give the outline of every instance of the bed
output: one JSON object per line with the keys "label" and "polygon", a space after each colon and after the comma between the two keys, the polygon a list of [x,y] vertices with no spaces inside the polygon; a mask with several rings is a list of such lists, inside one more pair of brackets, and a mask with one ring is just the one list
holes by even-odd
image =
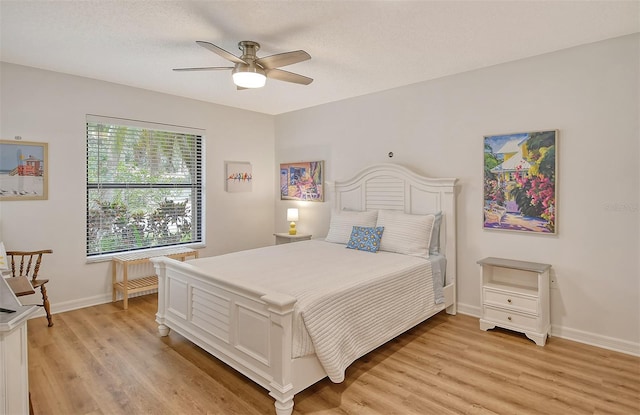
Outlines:
{"label": "bed", "polygon": [[335,182],[332,186],[333,204],[330,228],[326,238],[279,245],[182,262],[164,257],[152,259],[158,275],[158,310],[156,317],[161,337],[174,330],[266,389],[275,400],[275,412],[279,415],[291,415],[294,395],[328,376],[334,382],[341,382],[350,363],[442,310],[456,314],[456,232],[455,215],[456,179],[426,178],[400,165],[384,164],[369,167],[348,180]]}

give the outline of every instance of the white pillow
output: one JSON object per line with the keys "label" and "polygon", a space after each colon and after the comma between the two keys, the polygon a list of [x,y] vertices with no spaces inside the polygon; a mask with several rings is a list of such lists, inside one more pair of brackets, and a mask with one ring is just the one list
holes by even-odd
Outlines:
{"label": "white pillow", "polygon": [[435,216],[432,232],[429,248],[429,255],[435,255],[440,254],[440,232],[442,221],[442,212],[434,213],[434,218]]}
{"label": "white pillow", "polygon": [[377,211],[366,211],[362,212],[350,211],[340,211],[342,212],[333,211],[331,218],[329,231],[325,239],[328,242],[347,244],[350,238],[353,226],[375,227],[378,213]]}
{"label": "white pillow", "polygon": [[398,211],[382,210],[378,211],[377,227],[384,226],[384,232],[380,244],[380,250],[427,258],[429,257],[429,249],[435,216],[433,214],[427,215],[413,215]]}

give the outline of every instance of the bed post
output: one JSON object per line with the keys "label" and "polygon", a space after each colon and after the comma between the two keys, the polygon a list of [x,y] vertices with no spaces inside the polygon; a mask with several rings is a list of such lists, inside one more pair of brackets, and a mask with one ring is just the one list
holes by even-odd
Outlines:
{"label": "bed post", "polygon": [[272,381],[269,386],[269,395],[275,399],[276,415],[292,415],[294,403],[294,399],[292,372],[292,336],[293,314],[294,306],[296,299],[291,296],[273,293],[263,296],[262,299],[267,303],[270,316],[271,325],[270,332],[270,366],[274,369]]}
{"label": "bed post", "polygon": [[155,258],[150,258],[150,260],[153,264],[155,268],[158,279],[158,311],[156,314],[156,321],[158,324],[158,329],[160,336],[164,337],[169,335],[170,329],[164,324],[165,320],[166,301],[164,295],[166,292],[166,264],[160,259],[164,257],[157,257]]}
{"label": "bed post", "polygon": [[445,188],[444,193],[442,210],[448,214],[444,217],[445,234],[443,235],[441,231],[441,237],[444,236],[446,240],[445,253],[447,258],[446,273],[446,284],[453,284],[452,291],[452,304],[445,309],[447,313],[453,315],[457,314],[457,245],[456,238],[457,234],[456,225],[457,221],[456,214],[456,189],[455,184],[456,180],[454,179],[449,188]]}

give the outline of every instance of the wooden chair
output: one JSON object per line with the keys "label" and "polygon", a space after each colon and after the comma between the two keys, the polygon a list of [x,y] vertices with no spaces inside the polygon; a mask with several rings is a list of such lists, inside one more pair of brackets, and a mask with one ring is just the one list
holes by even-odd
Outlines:
{"label": "wooden chair", "polygon": [[[50,279],[39,279],[38,274],[42,259],[43,254],[52,254],[52,249],[47,250],[31,251],[6,251],[7,257],[10,263],[10,267],[12,276],[7,280],[17,297],[35,293],[34,289],[40,289],[42,296],[43,303],[37,305],[44,307],[47,317],[49,327],[53,326],[52,318],[50,310],[50,306],[45,285]],[[27,287],[29,282],[32,287]]]}

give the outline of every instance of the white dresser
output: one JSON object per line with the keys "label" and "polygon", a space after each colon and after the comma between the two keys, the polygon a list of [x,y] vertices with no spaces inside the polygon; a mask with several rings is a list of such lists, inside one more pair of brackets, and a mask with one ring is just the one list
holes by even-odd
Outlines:
{"label": "white dresser", "polygon": [[32,313],[36,311],[37,306],[22,306],[8,286],[4,278],[0,275],[0,308],[16,310],[12,313],[0,312],[0,415],[24,415],[29,414],[29,399],[27,325],[27,320]]}
{"label": "white dresser", "polygon": [[496,326],[524,333],[530,339],[540,346],[544,346],[550,329],[549,271],[552,265],[546,264],[489,257],[478,261],[481,266],[481,273],[482,277],[481,290],[482,313],[480,321],[480,328],[485,331]]}

